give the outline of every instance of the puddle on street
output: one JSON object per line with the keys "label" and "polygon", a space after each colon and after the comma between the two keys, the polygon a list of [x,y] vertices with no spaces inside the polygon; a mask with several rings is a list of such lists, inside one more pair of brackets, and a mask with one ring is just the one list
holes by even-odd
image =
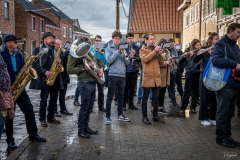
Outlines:
{"label": "puddle on street", "polygon": [[78,133],[76,130],[76,132],[72,132],[74,133],[70,135],[72,136],[66,136],[67,140],[67,142],[66,140],[67,144],[72,144],[74,140],[75,136],[76,137]]}

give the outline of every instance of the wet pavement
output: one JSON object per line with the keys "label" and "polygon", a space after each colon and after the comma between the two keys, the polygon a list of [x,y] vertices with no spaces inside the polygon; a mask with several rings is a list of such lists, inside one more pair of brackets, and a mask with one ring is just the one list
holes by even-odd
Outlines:
{"label": "wet pavement", "polygon": [[[126,160],[130,159],[133,160],[140,159],[145,160],[158,159],[187,159],[191,160],[196,159],[212,160],[219,159],[240,159],[240,147],[236,148],[225,148],[215,143],[215,126],[205,127],[201,125],[198,119],[198,114],[189,114],[188,109],[185,116],[180,116],[178,109],[171,106],[166,92],[165,101],[165,109],[170,113],[167,115],[160,115],[161,118],[165,120],[166,124],[152,122],[152,125],[146,125],[142,123],[141,104],[136,105],[140,110],[132,110],[128,109],[123,113],[130,118],[130,122],[117,121],[117,108],[113,100],[111,116],[112,121],[111,125],[105,125],[105,113],[98,112],[96,101],[95,106],[91,114],[90,127],[99,131],[98,135],[91,135],[90,139],[78,138],[77,122],[79,107],[73,105],[72,95],[74,95],[77,80],[72,77],[72,82],[69,86],[68,94],[68,99],[66,102],[68,110],[74,113],[73,116],[69,116],[61,115],[61,125],[51,124],[46,128],[39,127],[39,135],[46,137],[48,142],[44,143],[29,142],[27,138],[23,140],[27,135],[21,112],[17,111],[17,116],[15,120],[14,132],[17,144],[21,143],[18,148],[9,155],[7,159],[37,160],[70,159],[80,159],[84,160],[93,159],[107,160],[118,159]],[[240,117],[235,116],[232,120],[232,131],[234,139],[240,141]],[[38,116],[39,94],[35,91],[28,91],[34,105],[36,113],[36,119],[39,126]],[[5,140],[1,140],[1,153],[6,149]],[[150,122],[152,117],[148,106],[148,111]],[[105,96],[108,90],[105,87]],[[4,133],[2,138],[5,138]],[[150,100],[148,104],[150,107]],[[179,102],[179,96],[177,96]],[[136,96],[134,101],[136,102]]]}

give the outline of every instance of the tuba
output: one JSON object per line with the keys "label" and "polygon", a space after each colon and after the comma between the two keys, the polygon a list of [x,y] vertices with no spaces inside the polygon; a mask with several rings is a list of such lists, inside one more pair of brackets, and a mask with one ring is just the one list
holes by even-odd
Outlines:
{"label": "tuba", "polygon": [[57,63],[58,58],[60,58],[61,53],[62,49],[62,45],[60,45],[60,47],[57,51],[56,56],[55,54],[54,60],[51,67],[49,71],[51,72],[51,76],[46,79],[46,82],[48,86],[52,86],[54,83],[59,73],[64,71],[64,67],[60,64]]}
{"label": "tuba", "polygon": [[[18,74],[14,82],[11,87],[12,95],[14,103],[16,101],[28,83],[31,79],[37,79],[38,77],[36,70],[32,68],[29,68],[36,59],[38,57],[34,56],[29,57],[31,58],[26,58],[25,63],[25,64]],[[26,76],[25,71],[28,70],[28,74]],[[19,49],[20,51],[20,48]]]}
{"label": "tuba", "polygon": [[[73,57],[78,58],[82,58],[85,68],[100,84],[104,84],[104,75],[101,79],[98,75],[100,67],[98,66],[96,57],[93,54],[90,50],[91,44],[89,41],[82,42],[80,39],[76,39],[72,44],[70,48],[70,53]],[[92,66],[90,66],[89,67],[88,62],[91,62],[92,64]]]}

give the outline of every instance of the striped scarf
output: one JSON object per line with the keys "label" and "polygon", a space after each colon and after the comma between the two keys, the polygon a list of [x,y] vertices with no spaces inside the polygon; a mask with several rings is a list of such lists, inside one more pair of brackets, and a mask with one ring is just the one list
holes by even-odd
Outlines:
{"label": "striped scarf", "polygon": [[3,58],[0,53],[0,91],[5,92],[10,92],[11,86],[11,82],[10,77],[7,70],[7,66],[3,59]]}

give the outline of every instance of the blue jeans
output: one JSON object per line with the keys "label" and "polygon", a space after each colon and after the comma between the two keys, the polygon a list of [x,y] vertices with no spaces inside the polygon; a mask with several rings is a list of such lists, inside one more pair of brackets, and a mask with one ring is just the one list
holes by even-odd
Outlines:
{"label": "blue jeans", "polygon": [[106,105],[106,118],[111,116],[111,105],[114,93],[117,87],[117,94],[118,110],[118,115],[119,117],[122,113],[123,114],[122,108],[123,106],[124,93],[125,85],[125,77],[119,77],[113,76],[109,76],[108,83],[108,89]]}
{"label": "blue jeans", "polygon": [[79,82],[78,85],[79,92],[81,95],[81,107],[79,111],[78,124],[78,131],[80,132],[85,130],[89,125],[90,114],[93,108],[95,98],[96,84],[96,83],[83,82]]}
{"label": "blue jeans", "polygon": [[74,101],[78,101],[79,97],[79,92],[78,85],[76,88]]}
{"label": "blue jeans", "polygon": [[[0,124],[0,140],[1,138],[1,137],[4,127],[6,117],[3,117],[3,121],[1,126]],[[0,112],[0,114],[1,114],[1,113]]]}
{"label": "blue jeans", "polygon": [[[140,72],[140,79],[138,89],[138,96],[137,94],[138,100],[141,100],[143,96],[143,92],[142,83],[142,75],[143,73],[141,69]],[[149,98],[152,98],[152,89],[150,89],[149,96]]]}

